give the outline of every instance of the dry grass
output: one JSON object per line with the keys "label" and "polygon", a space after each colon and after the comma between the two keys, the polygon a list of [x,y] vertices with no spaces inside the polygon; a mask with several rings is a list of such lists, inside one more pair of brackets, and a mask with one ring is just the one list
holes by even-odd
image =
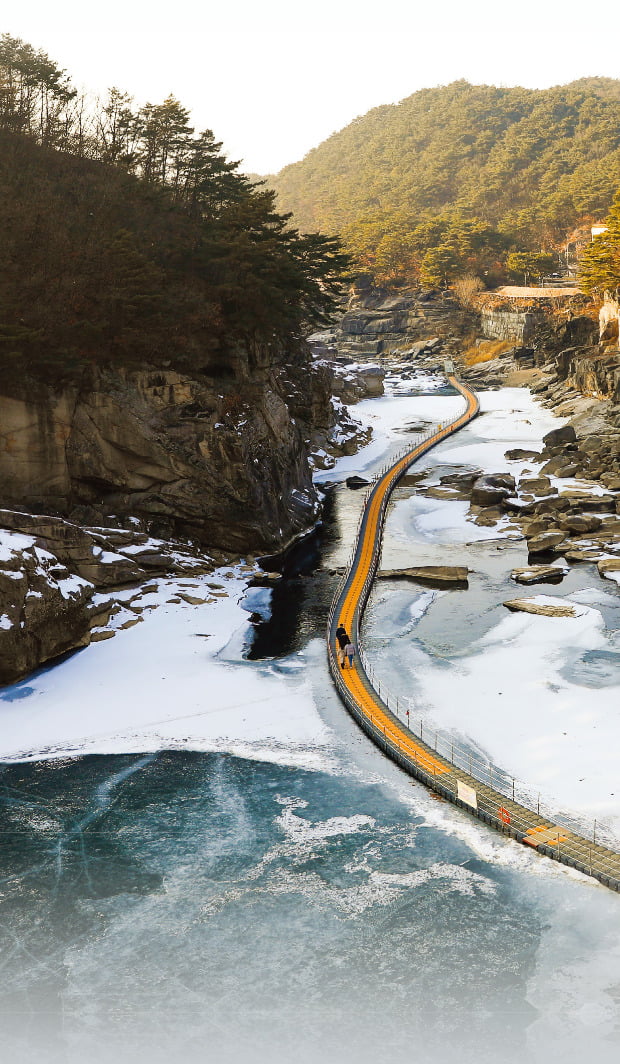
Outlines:
{"label": "dry grass", "polygon": [[466,366],[471,366],[490,361],[498,357],[515,346],[515,341],[488,340],[469,347],[463,353],[463,358]]}

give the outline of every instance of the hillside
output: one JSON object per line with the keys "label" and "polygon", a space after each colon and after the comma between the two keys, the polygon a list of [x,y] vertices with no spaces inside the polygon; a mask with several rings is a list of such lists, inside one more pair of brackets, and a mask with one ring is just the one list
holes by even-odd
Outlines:
{"label": "hillside", "polygon": [[86,113],[68,78],[45,54],[6,34],[0,38],[0,336],[0,508],[66,516],[99,526],[113,515],[138,517],[148,529],[237,550],[278,547],[314,522],[318,505],[307,457],[312,433],[329,434],[334,418],[327,371],[314,367],[303,338],[336,306],[345,260],[333,239],[314,234],[300,235],[274,208],[274,193],[251,183],[222,152],[211,131],[195,132],[188,111],[173,97],[135,110],[129,97],[114,88],[96,113]]}
{"label": "hillside", "polygon": [[[397,104],[373,109],[311,151],[301,162],[289,166],[268,181],[278,194],[279,209],[292,212],[301,228],[343,234],[359,262],[371,266],[383,254],[384,275],[389,276],[389,258],[399,260],[399,247],[419,223],[439,216],[460,219],[476,219],[493,230],[489,247],[552,249],[580,222],[606,214],[620,180],[620,81],[607,78],[586,78],[571,84],[544,90],[472,85],[464,81],[417,92]],[[378,247],[387,233],[392,247]]]}
{"label": "hillside", "polygon": [[198,371],[214,361],[224,365],[234,344],[294,343],[332,308],[343,261],[334,242],[319,236],[299,235],[274,209],[274,193],[249,181],[223,153],[211,130],[195,131],[188,112],[174,96],[136,110],[129,96],[113,88],[94,113],[79,97],[66,74],[44,53],[7,34],[0,37],[0,138],[0,370],[38,375],[48,366],[54,378],[79,370],[84,363],[161,364]]}

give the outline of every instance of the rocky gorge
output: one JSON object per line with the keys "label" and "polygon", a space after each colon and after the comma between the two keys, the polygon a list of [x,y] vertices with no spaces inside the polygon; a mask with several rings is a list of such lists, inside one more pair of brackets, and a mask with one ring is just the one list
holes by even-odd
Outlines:
{"label": "rocky gorge", "polygon": [[[94,639],[110,637],[104,625],[120,608],[117,589],[141,588],[155,577],[197,575],[244,555],[253,568],[255,555],[275,552],[316,523],[321,501],[312,481],[312,467],[328,469],[334,454],[352,454],[366,438],[344,404],[382,394],[384,374],[395,371],[405,380],[421,368],[442,372],[445,359],[456,360],[462,375],[480,389],[525,383],[570,424],[549,433],[540,452],[506,452],[506,468],[490,476],[475,470],[446,473],[437,484],[419,485],[420,494],[470,501],[470,520],[482,526],[507,528],[527,539],[531,567],[512,576],[518,583],[561,582],[564,564],[597,563],[601,576],[614,576],[620,559],[620,362],[612,343],[598,344],[596,322],[581,313],[559,322],[542,313],[531,349],[505,343],[499,357],[463,365],[462,352],[485,321],[447,292],[388,293],[362,287],[353,291],[348,309],[334,328],[311,338],[312,359],[272,351],[240,352],[227,373],[192,378],[172,370],[91,370],[78,384],[63,388],[14,386],[0,395],[0,684],[14,681],[42,663]],[[139,623],[140,608],[130,605],[122,624]]]}
{"label": "rocky gorge", "polygon": [[324,360],[310,360],[303,349],[295,355],[264,347],[250,352],[239,349],[224,371],[191,377],[173,370],[89,369],[79,381],[60,386],[22,381],[0,388],[0,683],[10,683],[50,659],[102,636],[101,623],[118,607],[113,590],[142,585],[154,576],[206,573],[229,558],[277,551],[313,526],[320,514],[320,497],[312,482],[312,464],[324,467],[337,455],[355,447],[360,428],[336,393],[355,398],[381,390],[381,376],[335,372]]}

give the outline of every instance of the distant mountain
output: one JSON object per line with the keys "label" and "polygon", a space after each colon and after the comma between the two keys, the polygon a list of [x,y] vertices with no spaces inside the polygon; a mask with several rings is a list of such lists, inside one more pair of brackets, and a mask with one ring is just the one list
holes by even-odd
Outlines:
{"label": "distant mountain", "polygon": [[584,78],[567,85],[543,90],[472,85],[463,80],[445,86],[418,91],[398,104],[375,108],[323,142],[300,162],[290,165],[267,181],[277,191],[279,209],[293,212],[300,229],[343,234],[347,245],[360,257],[371,256],[379,236],[397,228],[404,237],[415,226],[438,216],[477,219],[503,234],[511,247],[552,249],[578,222],[605,216],[620,182],[620,79]]}

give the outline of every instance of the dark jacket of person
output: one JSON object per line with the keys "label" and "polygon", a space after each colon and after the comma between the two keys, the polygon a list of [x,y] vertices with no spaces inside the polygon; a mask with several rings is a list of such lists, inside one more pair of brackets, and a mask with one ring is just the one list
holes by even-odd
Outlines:
{"label": "dark jacket of person", "polygon": [[350,640],[345,628],[341,624],[336,631],[336,638],[339,645],[342,649],[350,642]]}

